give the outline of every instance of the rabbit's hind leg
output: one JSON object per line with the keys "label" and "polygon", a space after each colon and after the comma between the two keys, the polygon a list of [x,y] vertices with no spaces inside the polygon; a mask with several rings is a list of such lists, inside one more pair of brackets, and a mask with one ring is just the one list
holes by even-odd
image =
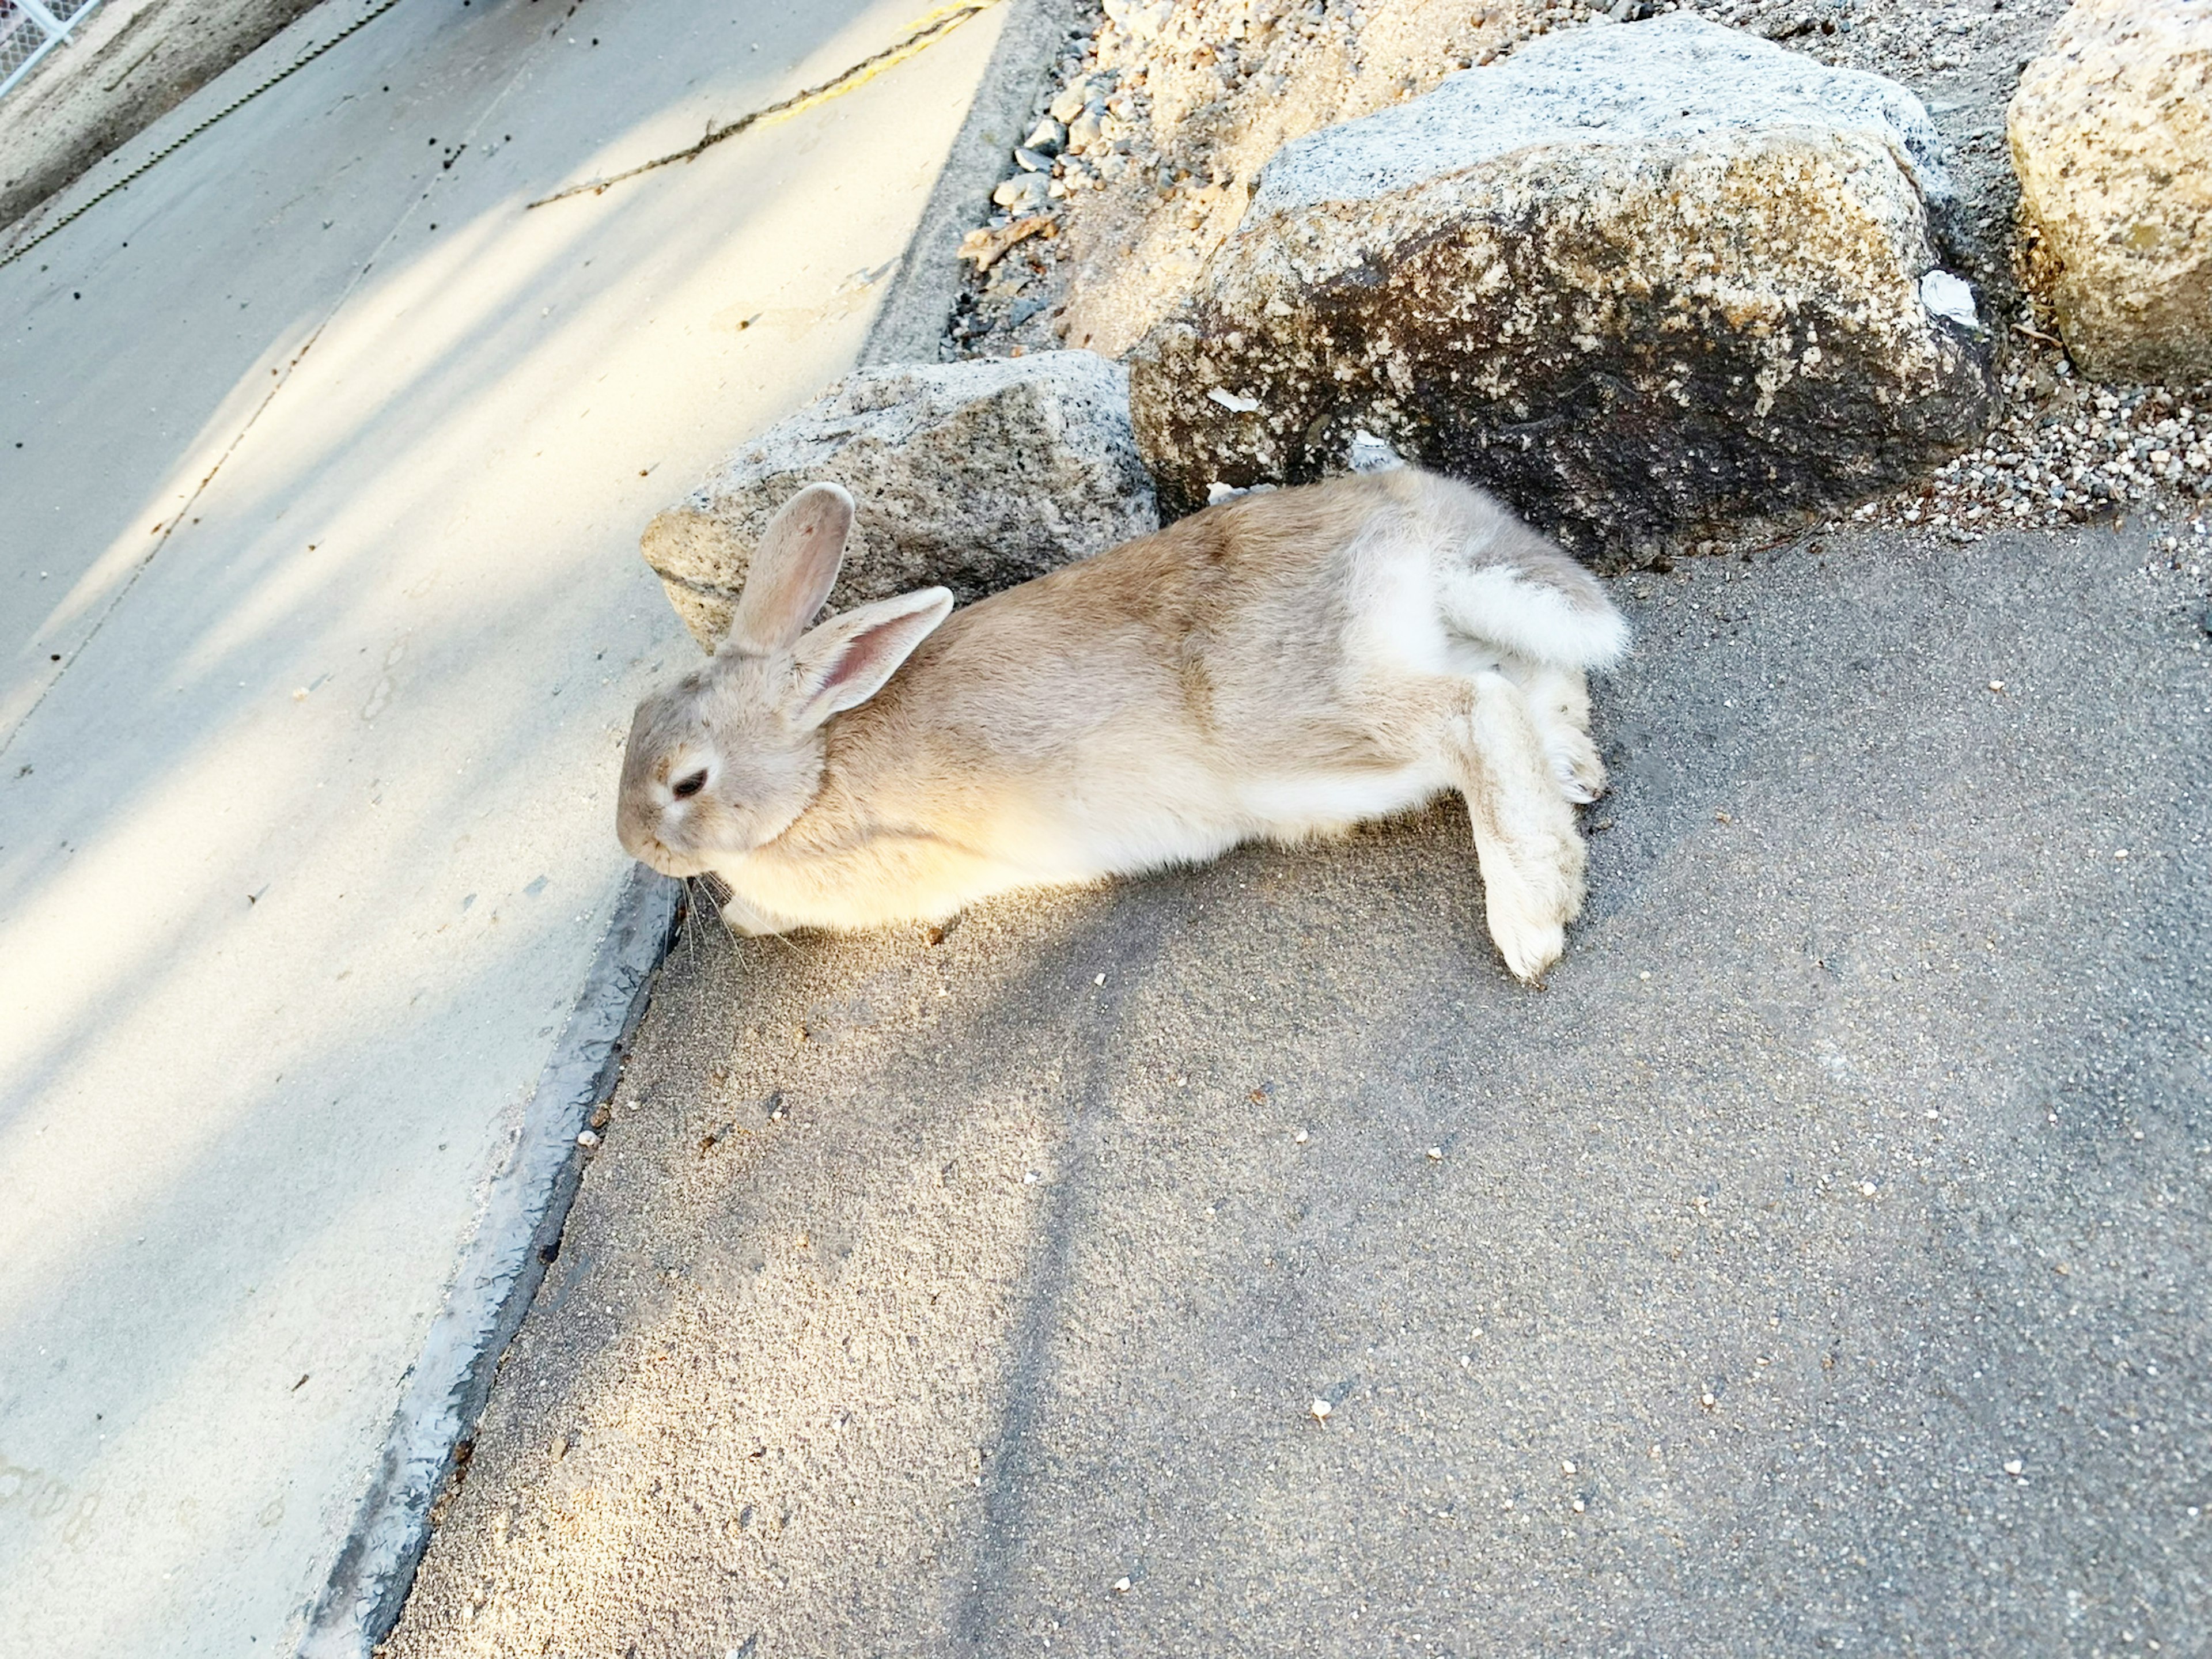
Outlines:
{"label": "rabbit's hind leg", "polygon": [[1467,804],[1485,890],[1486,915],[1492,937],[1510,970],[1523,982],[1534,982],[1557,961],[1564,950],[1564,927],[1581,911],[1586,853],[1526,697],[1503,673],[1487,672],[1473,677],[1467,696],[1443,727],[1444,755]]}
{"label": "rabbit's hind leg", "polygon": [[1590,706],[1585,675],[1578,669],[1546,666],[1513,673],[1512,677],[1521,687],[1551,772],[1564,799],[1580,805],[1594,802],[1607,792],[1607,771],[1589,733]]}

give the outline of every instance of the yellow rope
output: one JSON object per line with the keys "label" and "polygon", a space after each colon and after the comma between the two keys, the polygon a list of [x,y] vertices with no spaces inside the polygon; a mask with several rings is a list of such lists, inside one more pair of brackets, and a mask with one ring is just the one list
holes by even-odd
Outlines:
{"label": "yellow rope", "polygon": [[609,176],[572,185],[526,204],[531,210],[584,193],[599,194],[613,185],[671,164],[694,160],[713,146],[757,125],[788,118],[856,89],[887,70],[943,40],[963,24],[1000,3],[1001,0],[959,0],[938,7],[911,21],[900,39],[886,48],[854,64],[830,80],[718,127],[711,125],[702,138],[684,149],[665,155]]}

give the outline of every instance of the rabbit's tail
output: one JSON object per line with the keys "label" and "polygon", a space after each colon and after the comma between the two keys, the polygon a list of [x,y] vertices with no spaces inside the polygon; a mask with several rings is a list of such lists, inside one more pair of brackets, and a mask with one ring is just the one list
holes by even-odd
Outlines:
{"label": "rabbit's tail", "polygon": [[1569,556],[1544,549],[1499,562],[1449,569],[1443,578],[1441,599],[1447,623],[1455,631],[1541,665],[1585,671],[1609,666],[1624,653],[1630,638],[1626,623],[1595,577]]}

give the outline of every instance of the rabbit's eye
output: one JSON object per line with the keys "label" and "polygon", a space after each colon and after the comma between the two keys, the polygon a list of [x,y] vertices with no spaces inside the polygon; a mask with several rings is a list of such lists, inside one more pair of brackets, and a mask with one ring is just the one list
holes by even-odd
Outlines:
{"label": "rabbit's eye", "polygon": [[679,799],[687,799],[696,795],[703,788],[708,780],[708,772],[703,769],[675,782],[672,787],[672,793]]}

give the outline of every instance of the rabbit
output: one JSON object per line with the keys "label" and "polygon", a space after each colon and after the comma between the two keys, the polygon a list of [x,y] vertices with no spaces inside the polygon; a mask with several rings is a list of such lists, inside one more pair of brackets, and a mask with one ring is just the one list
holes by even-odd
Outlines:
{"label": "rabbit", "polygon": [[729,890],[724,918],[742,933],[942,921],[984,896],[1202,862],[1252,838],[1292,842],[1409,811],[1451,789],[1467,801],[1492,937],[1513,975],[1534,983],[1558,960],[1583,895],[1584,854],[1573,810],[1605,789],[1605,770],[1589,737],[1586,672],[1616,662],[1628,642],[1627,627],[1594,576],[1477,489],[1410,467],[1237,498],[954,612],[952,595],[938,586],[862,605],[810,627],[837,575],[854,507],[840,486],[811,483],[783,506],[763,535],[726,636],[708,664],[639,705],[628,739],[617,817],[623,846],[668,876],[717,875]]}

